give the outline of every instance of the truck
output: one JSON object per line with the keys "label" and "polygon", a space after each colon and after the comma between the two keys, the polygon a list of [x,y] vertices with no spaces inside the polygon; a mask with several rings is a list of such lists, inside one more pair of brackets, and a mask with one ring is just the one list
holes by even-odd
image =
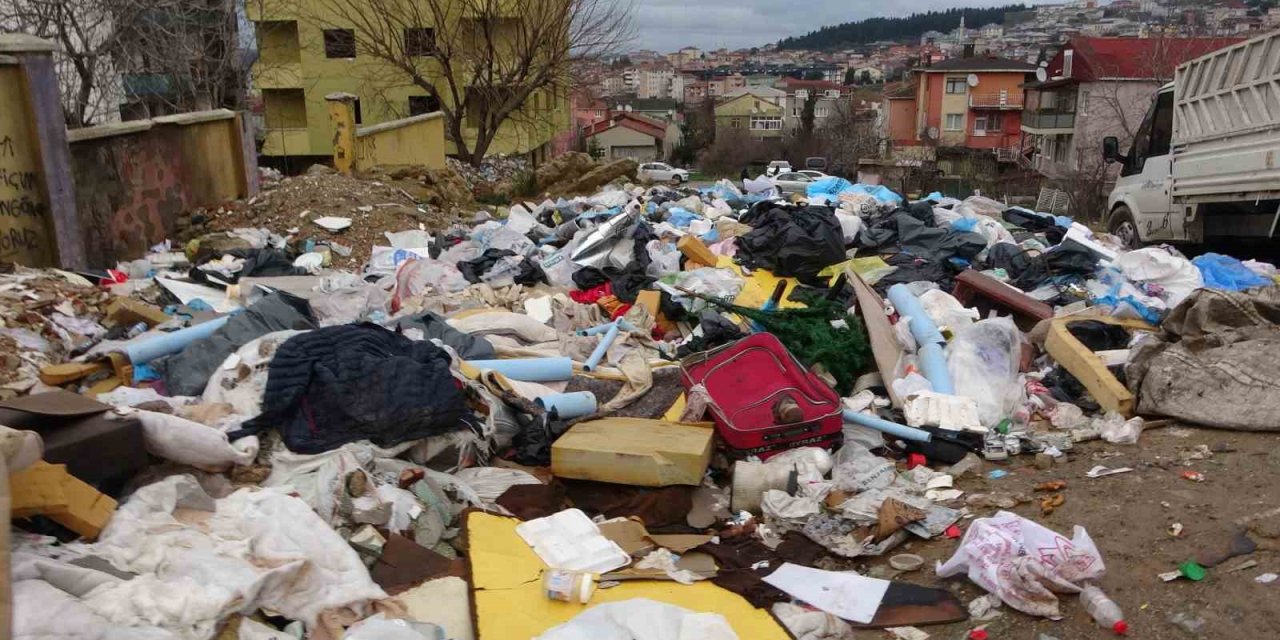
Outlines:
{"label": "truck", "polygon": [[1159,89],[1126,154],[1121,154],[1117,137],[1106,137],[1103,142],[1104,160],[1122,164],[1119,176],[1108,200],[1107,230],[1131,248],[1152,242],[1201,243],[1220,238],[1275,238],[1280,214],[1280,30],[1220,49],[1177,66],[1173,82]]}

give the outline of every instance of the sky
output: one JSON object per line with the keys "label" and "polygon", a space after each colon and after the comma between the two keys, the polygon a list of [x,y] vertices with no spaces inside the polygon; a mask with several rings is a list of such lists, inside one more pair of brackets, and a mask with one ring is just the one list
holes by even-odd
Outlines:
{"label": "sky", "polygon": [[[962,7],[996,6],[1014,4],[1017,0],[633,0],[634,4],[635,49],[652,49],[665,53],[687,46],[697,46],[706,50],[747,48],[774,42],[784,37],[803,34],[821,27],[878,16],[905,16],[915,12]],[[1033,0],[1021,0],[1025,4],[1038,4]],[[886,5],[892,5],[892,11],[886,11]]]}

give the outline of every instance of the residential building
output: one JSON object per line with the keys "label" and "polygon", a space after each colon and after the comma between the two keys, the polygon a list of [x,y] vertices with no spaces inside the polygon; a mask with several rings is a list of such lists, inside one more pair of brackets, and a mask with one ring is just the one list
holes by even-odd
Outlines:
{"label": "residential building", "polygon": [[607,119],[588,125],[583,131],[583,136],[589,148],[599,148],[607,159],[631,158],[639,162],[659,161],[668,157],[681,135],[679,126],[673,121],[659,121],[631,112],[612,112]]}
{"label": "residential building", "polygon": [[688,105],[692,105],[701,103],[709,97],[708,84],[706,81],[692,81],[685,84],[683,93],[684,97],[683,102]]}
{"label": "residential building", "polygon": [[612,111],[634,113],[651,119],[663,121],[680,121],[679,104],[675,99],[648,99],[628,96],[619,98],[615,97],[609,104]]}
{"label": "residential building", "polygon": [[722,98],[725,100],[731,99],[743,95],[751,95],[781,107],[785,104],[786,92],[772,86],[749,86],[732,90]]}
{"label": "residential building", "polygon": [[784,130],[792,134],[801,128],[806,101],[814,100],[814,129],[821,128],[827,118],[835,115],[842,106],[847,107],[849,94],[842,85],[826,81],[809,81],[786,78],[777,87],[785,93],[784,106]]}
{"label": "residential building", "polygon": [[[915,80],[914,119],[914,146],[951,147],[993,151],[1001,161],[1012,162],[1017,159],[1024,94],[1022,87],[1037,67],[1021,61],[992,57],[963,57],[946,60],[918,70]],[[889,131],[904,132],[902,123],[897,120],[905,108],[897,104],[889,104],[887,115]]]}
{"label": "residential building", "polygon": [[1070,39],[1049,62],[1042,80],[1025,84],[1026,100],[1021,122],[1021,129],[1033,168],[1048,176],[1056,176],[1092,166],[1101,156],[1101,140],[1107,136],[1118,136],[1125,144],[1141,122],[1156,91],[1172,78],[1175,67],[1188,60],[1237,42],[1240,38],[1093,38],[1077,36]]}
{"label": "residential building", "polygon": [[[324,97],[338,92],[358,96],[355,105],[356,125],[367,126],[439,110],[441,105],[394,66],[359,47],[359,25],[348,28],[323,28],[315,17],[323,12],[323,4],[317,0],[264,0],[248,4],[248,18],[254,23],[260,54],[252,69],[253,84],[262,96],[265,130],[260,154],[267,157],[332,157],[334,133]],[[486,152],[490,154],[524,155],[536,164],[548,159],[555,134],[571,126],[567,95],[540,91],[534,93],[522,108],[532,117],[510,119],[502,124]],[[434,46],[437,29],[464,28],[465,23],[406,29],[401,47],[426,53]],[[473,140],[478,131],[469,114],[461,114],[463,141]],[[440,78],[438,67],[424,65],[428,78]],[[455,142],[448,141],[445,153],[457,153]]]}
{"label": "residential building", "polygon": [[636,78],[636,95],[642,99],[661,99],[670,97],[670,84],[674,73],[669,69],[646,69],[638,71]]}
{"label": "residential building", "polygon": [[728,135],[732,132],[743,131],[756,140],[780,140],[783,136],[783,107],[776,103],[748,92],[744,92],[733,97],[729,97],[719,102],[714,108],[717,136]]}
{"label": "residential building", "polygon": [[885,86],[884,97],[883,116],[881,120],[881,138],[887,141],[893,147],[910,147],[919,145],[918,133],[916,125],[916,86],[906,81]]}
{"label": "residential building", "polygon": [[667,96],[671,99],[683,104],[685,101],[685,89],[688,84],[694,81],[693,77],[682,74],[674,73],[668,81]]}

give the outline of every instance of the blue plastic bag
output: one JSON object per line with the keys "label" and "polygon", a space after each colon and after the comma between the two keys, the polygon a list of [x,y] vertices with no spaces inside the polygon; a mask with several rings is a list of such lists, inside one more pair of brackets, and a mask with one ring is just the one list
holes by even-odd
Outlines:
{"label": "blue plastic bag", "polygon": [[820,195],[835,196],[847,190],[852,190],[854,184],[843,178],[833,176],[819,179],[809,184],[806,188],[806,195],[812,197]]}
{"label": "blue plastic bag", "polygon": [[977,218],[960,218],[951,223],[951,228],[956,231],[970,232],[974,231],[978,222]]}
{"label": "blue plastic bag", "polygon": [[1238,291],[1255,287],[1270,285],[1272,281],[1257,274],[1252,271],[1236,258],[1215,253],[1207,253],[1193,259],[1192,263],[1200,270],[1206,287],[1214,289],[1233,291]]}
{"label": "blue plastic bag", "polygon": [[674,226],[678,228],[687,228],[692,221],[702,219],[700,216],[682,207],[671,207],[669,210],[669,216],[668,221]]}

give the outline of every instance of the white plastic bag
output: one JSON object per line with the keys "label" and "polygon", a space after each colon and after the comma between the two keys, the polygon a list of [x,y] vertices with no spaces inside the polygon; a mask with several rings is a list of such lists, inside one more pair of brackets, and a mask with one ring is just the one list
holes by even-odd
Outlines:
{"label": "white plastic bag", "polygon": [[1001,510],[994,517],[975,519],[962,539],[960,547],[948,561],[937,566],[937,576],[946,578],[965,572],[972,581],[998,597],[1007,605],[1029,614],[1056,619],[1061,618],[1055,593],[1079,593],[1084,582],[1098,580],[1106,570],[1097,548],[1083,527],[1076,526],[1071,539],[1015,514]]}
{"label": "white plastic bag", "polygon": [[1098,429],[1101,439],[1111,444],[1130,445],[1137,443],[1144,427],[1144,418],[1136,417],[1126,420],[1116,412],[1108,412],[1102,419],[1095,421],[1094,426]]}
{"label": "white plastic bag", "polygon": [[1009,317],[984,320],[960,329],[946,348],[947,366],[956,394],[972,398],[977,402],[980,421],[984,426],[994,427],[1020,404],[1023,388],[1017,383],[1023,339],[1023,334]]}
{"label": "white plastic bag", "polygon": [[738,636],[724,617],[715,613],[698,613],[677,606],[648,599],[637,598],[618,602],[611,602],[593,606],[569,621],[548,630],[534,640],[738,640]]}
{"label": "white plastic bag", "polygon": [[864,447],[855,443],[846,443],[835,456],[836,463],[832,471],[832,480],[835,488],[848,492],[861,492],[869,489],[886,488],[892,484],[896,475],[893,461],[876,456]]}
{"label": "white plastic bag", "polygon": [[654,277],[661,277],[668,274],[680,272],[680,259],[682,254],[677,250],[674,244],[655,239],[646,244],[646,248],[651,259],[650,265],[646,269],[647,274]]}
{"label": "white plastic bag", "polygon": [[342,636],[342,640],[444,640],[443,630],[433,624],[428,623],[412,622],[407,620],[386,618],[384,614],[378,613],[351,626]]}
{"label": "white plastic bag", "polygon": [[1147,247],[1123,253],[1112,263],[1130,282],[1160,285],[1164,292],[1160,297],[1170,309],[1176,306],[1196,289],[1204,286],[1202,274],[1197,267],[1184,257],[1174,255],[1163,249],[1156,247]]}

